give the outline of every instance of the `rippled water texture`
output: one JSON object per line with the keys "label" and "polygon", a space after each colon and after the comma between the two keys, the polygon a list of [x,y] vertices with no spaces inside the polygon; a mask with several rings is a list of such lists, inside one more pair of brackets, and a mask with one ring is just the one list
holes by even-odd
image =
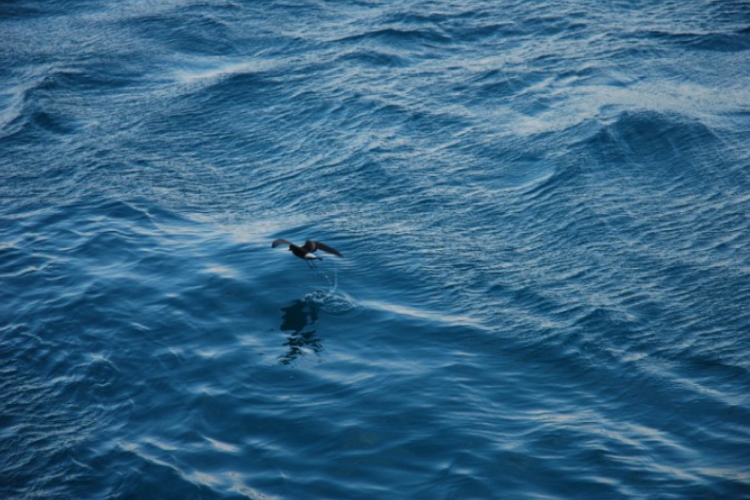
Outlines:
{"label": "rippled water texture", "polygon": [[[490,499],[750,498],[750,4],[743,1],[298,1],[20,1],[0,5],[0,498]],[[270,241],[320,239],[344,253],[344,259],[325,254],[315,270]]]}

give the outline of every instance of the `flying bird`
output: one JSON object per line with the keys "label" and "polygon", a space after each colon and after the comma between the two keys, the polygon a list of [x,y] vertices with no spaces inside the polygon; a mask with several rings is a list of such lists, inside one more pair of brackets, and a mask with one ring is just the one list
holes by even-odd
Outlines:
{"label": "flying bird", "polygon": [[305,260],[310,267],[316,267],[314,261],[323,259],[313,254],[318,250],[320,250],[343,258],[342,254],[333,248],[323,243],[311,240],[307,240],[304,245],[300,246],[294,244],[284,239],[276,239],[271,243],[272,249],[280,245],[289,245],[288,250],[292,252],[297,257]]}

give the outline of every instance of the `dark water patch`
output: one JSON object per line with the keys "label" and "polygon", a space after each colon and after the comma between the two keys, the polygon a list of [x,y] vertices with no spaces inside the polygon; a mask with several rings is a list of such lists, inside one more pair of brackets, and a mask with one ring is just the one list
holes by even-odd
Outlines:
{"label": "dark water patch", "polygon": [[56,72],[38,80],[35,84],[27,85],[12,94],[16,109],[15,117],[11,118],[5,128],[7,132],[3,135],[6,143],[9,136],[30,136],[27,140],[34,140],[40,138],[54,138],[56,134],[65,135],[71,134],[77,131],[77,121],[75,117],[63,111],[61,106],[57,106],[53,97],[62,89],[71,87],[70,82],[65,82],[73,72],[62,71]]}
{"label": "dark water patch", "polygon": [[128,16],[119,21],[124,27],[146,39],[154,41],[163,49],[173,50],[183,54],[216,55],[231,55],[235,46],[232,42],[236,35],[231,29],[231,23],[226,22],[225,17],[235,15],[236,8],[227,8],[231,5],[206,5],[190,5],[180,11],[179,15],[167,15],[163,12],[156,14],[152,14],[145,10],[142,14]]}
{"label": "dark water patch", "polygon": [[266,72],[244,71],[230,72],[226,76],[207,88],[201,90],[208,98],[217,99],[216,107],[222,107],[230,103],[234,106],[258,104],[258,99],[271,99],[280,95],[281,71]]}
{"label": "dark water patch", "polygon": [[410,48],[422,47],[426,48],[434,44],[446,43],[451,39],[442,34],[437,30],[433,28],[421,28],[389,27],[375,29],[360,33],[352,34],[338,40],[337,43],[347,43],[362,44],[373,43],[404,50]]}
{"label": "dark water patch", "polygon": [[682,48],[689,49],[723,52],[741,52],[750,49],[750,38],[741,32],[737,33],[682,33],[666,32],[655,30],[650,30],[643,32],[637,32],[632,35],[639,39],[654,40],[660,42],[666,42]]}
{"label": "dark water patch", "polygon": [[2,16],[16,20],[25,20],[39,16],[62,15],[77,11],[82,12],[88,12],[92,9],[96,9],[96,2],[71,2],[67,1],[61,2],[57,2],[46,0],[33,0],[35,1],[25,2],[25,5],[3,5]]}
{"label": "dark water patch", "polygon": [[567,37],[575,37],[575,33],[582,32],[587,30],[587,24],[580,22],[574,20],[582,17],[581,13],[577,13],[566,12],[564,17],[553,15],[532,16],[524,19],[523,23],[524,29],[531,33],[544,33],[545,36],[554,36],[563,34]]}
{"label": "dark water patch", "polygon": [[375,67],[398,68],[408,67],[412,62],[398,51],[394,52],[381,49],[377,50],[362,48],[358,48],[342,56],[338,61],[346,64],[370,66]]}
{"label": "dark water patch", "polygon": [[505,45],[509,43],[508,37],[520,35],[521,31],[515,22],[511,21],[497,22],[497,18],[491,17],[486,21],[482,20],[457,23],[447,28],[451,34],[452,38],[462,44],[474,42],[495,40]]}
{"label": "dark water patch", "polygon": [[54,134],[72,134],[75,130],[73,123],[69,118],[63,117],[56,117],[43,111],[32,114],[30,122],[31,126],[37,129],[36,133],[43,136],[46,132],[50,132]]}
{"label": "dark water patch", "polygon": [[44,15],[47,11],[40,6],[24,5],[4,5],[2,15],[6,20],[13,19],[21,19],[25,20],[36,15]]}
{"label": "dark water patch", "polygon": [[525,71],[521,73],[512,69],[503,70],[497,69],[493,69],[474,76],[469,82],[457,85],[456,90],[463,95],[472,95],[476,94],[477,98],[483,102],[487,99],[506,99],[510,96],[514,96],[523,92],[523,90],[541,81],[545,78],[545,74],[531,74]]}
{"label": "dark water patch", "polygon": [[[696,176],[702,175],[701,166],[712,153],[720,149],[716,135],[702,123],[679,116],[671,116],[648,112],[622,114],[612,123],[603,128],[582,147],[590,152],[595,152],[598,161],[624,163],[638,169],[636,175],[647,177],[658,173],[659,180],[680,181],[689,182]],[[612,172],[611,175],[618,175],[626,172]],[[654,170],[653,166],[657,166],[658,170]]]}

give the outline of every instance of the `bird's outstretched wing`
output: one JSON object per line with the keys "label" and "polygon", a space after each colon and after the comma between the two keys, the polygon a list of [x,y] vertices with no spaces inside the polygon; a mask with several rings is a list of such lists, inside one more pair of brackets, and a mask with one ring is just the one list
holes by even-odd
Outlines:
{"label": "bird's outstretched wing", "polygon": [[333,248],[323,243],[315,241],[310,240],[305,243],[303,248],[307,250],[313,252],[318,249],[322,250],[328,253],[341,257],[344,257],[340,252]]}
{"label": "bird's outstretched wing", "polygon": [[292,243],[284,239],[276,239],[271,243],[272,248],[274,248],[280,245],[286,244],[287,245],[291,245]]}

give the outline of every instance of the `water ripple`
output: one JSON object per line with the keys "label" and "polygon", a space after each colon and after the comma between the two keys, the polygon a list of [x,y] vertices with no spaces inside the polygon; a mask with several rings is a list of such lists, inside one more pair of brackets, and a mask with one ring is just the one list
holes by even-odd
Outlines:
{"label": "water ripple", "polygon": [[[0,279],[0,496],[62,498],[200,497],[205,498],[493,498],[499,490],[514,498],[745,497],[750,484],[747,471],[750,293],[748,193],[747,4],[734,1],[655,4],[505,3],[268,2],[130,2],[113,7],[96,2],[7,6],[0,22],[5,41],[0,47]],[[269,244],[275,238],[325,240],[347,257],[324,256],[315,269]]]}

